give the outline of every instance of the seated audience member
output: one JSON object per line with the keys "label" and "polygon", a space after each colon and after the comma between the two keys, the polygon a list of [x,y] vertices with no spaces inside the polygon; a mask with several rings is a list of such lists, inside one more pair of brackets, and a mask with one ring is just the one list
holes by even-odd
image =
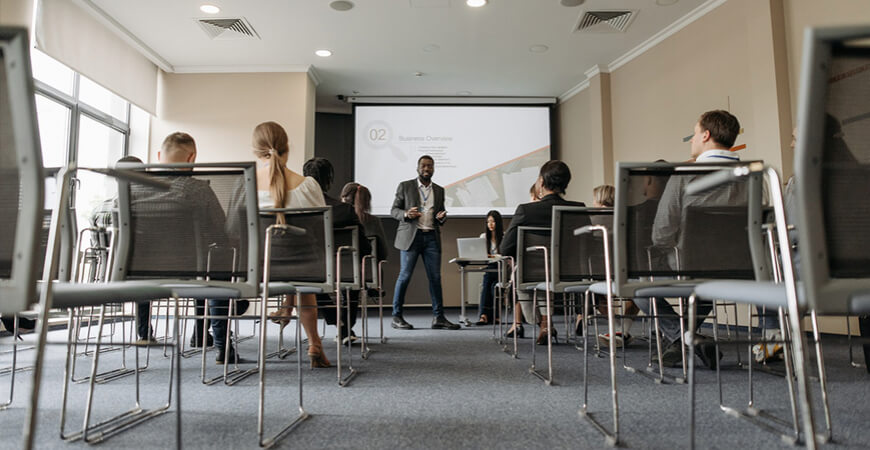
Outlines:
{"label": "seated audience member", "polygon": [[[314,178],[320,186],[326,205],[332,206],[333,227],[337,229],[349,226],[358,226],[361,237],[366,235],[366,230],[357,215],[353,206],[329,195],[327,193],[332,184],[334,177],[334,167],[328,159],[320,157],[316,157],[308,160],[303,166],[303,176]],[[352,291],[350,304],[350,324],[344,324],[345,317],[342,317],[342,326],[338,327],[338,339],[350,336],[350,339],[355,340],[355,334],[352,329],[356,322],[358,314],[358,307],[359,291]],[[317,294],[318,304],[322,306],[335,306],[334,294]],[[370,254],[371,250],[369,240],[360,238],[360,258],[365,255]],[[325,309],[322,316],[328,324],[335,325],[336,318],[333,309]]]}
{"label": "seated audience member", "polygon": [[[479,304],[479,320],[474,324],[479,326],[491,324],[491,320],[498,320],[498,311],[494,311],[494,288],[499,279],[498,264],[494,263],[488,265],[487,270],[484,274],[481,289]],[[488,212],[485,225],[485,232],[480,235],[486,239],[489,257],[500,257],[499,248],[504,235],[503,228],[503,222],[501,214],[496,209]]]}
{"label": "seated audience member", "polygon": [[[524,315],[523,310],[527,308],[530,312],[532,309],[528,303],[530,298],[527,292],[518,292],[517,297],[519,308],[514,309],[514,324],[505,334],[505,338],[513,338],[515,333],[520,338],[524,338],[524,330],[523,325]],[[540,200],[538,197],[538,187],[539,179],[536,182],[532,184],[529,190],[530,197],[529,202],[535,202]],[[539,323],[539,318],[537,314],[531,315],[536,322]],[[527,323],[532,323],[531,320]]]}
{"label": "seated audience member", "polygon": [[[284,128],[275,122],[265,122],[256,126],[253,133],[253,151],[258,160],[257,171],[257,183],[259,204],[260,208],[297,208],[326,206],[320,186],[314,178],[302,176],[286,167],[289,151],[289,139]],[[311,368],[332,367],[324,353],[321,340],[317,328],[317,304],[314,294],[302,294],[299,316],[308,338],[308,352]],[[271,315],[272,320],[285,325],[289,320],[295,306],[295,298],[288,295],[281,309]],[[277,223],[287,223],[284,214],[278,214],[276,218]]]}
{"label": "seated audience member", "polygon": [[[109,248],[108,232],[116,227],[115,216],[118,205],[117,196],[104,202],[95,209],[90,218],[91,226],[99,230],[91,233],[91,247]],[[137,345],[157,344],[153,334],[153,328],[150,322],[150,301],[137,302],[136,309],[136,319],[138,340]],[[144,163],[140,158],[133,156],[126,156],[119,159],[115,164],[128,163]],[[96,274],[97,280],[101,281],[105,279],[106,264],[101,264],[101,273]],[[191,341],[191,345],[201,346],[201,340],[194,342],[195,336]],[[208,338],[208,346],[213,345],[211,334]],[[201,324],[199,330],[203,329]],[[203,319],[198,319],[199,323]]]}
{"label": "seated audience member", "polygon": [[[740,193],[746,186],[737,182],[702,194],[688,196],[683,192],[690,178],[683,176],[669,178],[659,202],[652,228],[652,244],[660,248],[677,248],[680,236],[680,226],[683,212],[688,206],[697,205],[710,206],[731,204],[733,200],[746,197]],[[730,151],[740,130],[740,124],[736,117],[726,111],[716,110],[703,113],[694,127],[694,134],[690,141],[691,151],[691,160],[698,163],[732,161],[739,161],[739,155],[735,152]],[[678,315],[670,304],[663,298],[654,298],[659,316],[659,325],[666,344],[661,363],[664,367],[679,367],[682,363],[682,339]],[[695,353],[708,368],[715,368],[722,355],[716,352],[715,345],[710,341],[695,346]],[[712,308],[712,302],[698,302],[696,327],[701,325]],[[636,298],[634,301],[645,314],[652,315],[651,298]],[[667,264],[672,268],[677,267],[673,252],[669,252]]]}
{"label": "seated audience member", "polygon": [[[172,188],[168,191],[155,191],[147,189],[140,193],[134,188],[131,192],[131,208],[134,210],[144,204],[174,204],[183,207],[194,217],[202,218],[198,232],[202,242],[201,248],[220,247],[225,249],[228,245],[228,238],[225,230],[226,216],[217,197],[207,181],[187,176],[170,177]],[[197,150],[194,139],[188,133],[176,132],[165,137],[158,155],[158,161],[165,164],[188,163],[196,163]],[[216,362],[223,365],[226,360],[236,360],[235,346],[226,342],[226,319],[210,319],[212,330],[216,339],[206,336],[206,346],[213,341],[217,351]],[[191,339],[191,345],[198,348],[202,345],[203,333],[207,333],[204,319],[197,319],[194,334]],[[209,300],[209,311],[212,316],[226,316],[226,301]],[[196,301],[196,315],[205,315],[205,301]],[[239,301],[238,313],[243,313],[247,306],[247,301]]]}
{"label": "seated audience member", "polygon": [[388,252],[388,247],[384,231],[380,220],[371,214],[371,192],[364,186],[354,182],[348,182],[343,188],[340,194],[342,203],[352,206],[356,216],[363,227],[366,237],[376,237],[376,247],[379,261],[386,260],[386,256]]}
{"label": "seated audience member", "polygon": [[[342,202],[352,207],[362,227],[360,231],[365,234],[366,238],[375,237],[375,248],[377,251],[378,262],[386,260],[388,249],[386,238],[380,219],[371,214],[371,192],[364,186],[354,182],[348,182],[342,189],[340,196]],[[350,328],[355,324],[356,318],[356,307],[354,303],[358,298],[358,292],[352,292],[351,297],[352,302],[351,319]],[[355,335],[351,328],[349,334],[345,339],[356,340]],[[372,280],[376,280],[377,274],[372,272]],[[372,252],[365,253],[361,253],[362,257]]]}
{"label": "seated audience member", "polygon": [[[551,160],[544,164],[540,170],[537,184],[539,201],[519,205],[511,221],[500,248],[502,255],[516,257],[518,252],[517,245],[517,229],[521,226],[527,226],[550,227],[552,220],[552,207],[557,205],[578,206],[586,206],[581,202],[568,201],[562,198],[571,179],[570,169],[564,162],[557,160]],[[549,321],[552,311],[541,310],[541,331],[537,339],[537,343],[542,345],[552,338],[548,335]],[[521,322],[516,322],[507,333],[517,332]],[[528,317],[534,317],[534,312],[530,306],[524,313]],[[530,303],[525,301],[521,305]],[[555,338],[555,327],[553,330]]]}
{"label": "seated audience member", "polygon": [[[628,332],[631,328],[633,321],[632,317],[637,315],[639,310],[635,304],[630,300],[623,300],[621,310],[616,308],[615,313],[624,316],[624,319],[616,319],[615,330],[616,347],[620,347],[626,344],[631,340],[631,336]],[[593,188],[593,196],[592,207],[599,208],[612,208],[614,205],[615,189],[612,185],[600,185]],[[598,215],[590,217],[593,225],[603,225],[612,231],[613,221],[613,216]],[[598,335],[599,343],[603,346],[609,345],[610,334],[605,332]],[[578,314],[575,330],[577,335],[582,335],[582,316]],[[606,304],[599,304],[598,309],[600,313],[606,316],[607,312]]]}

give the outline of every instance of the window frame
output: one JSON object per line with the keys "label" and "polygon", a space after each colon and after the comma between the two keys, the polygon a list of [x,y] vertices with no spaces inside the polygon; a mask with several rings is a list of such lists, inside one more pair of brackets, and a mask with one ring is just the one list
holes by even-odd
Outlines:
{"label": "window frame", "polygon": [[120,121],[110,114],[97,109],[78,99],[81,74],[73,70],[73,95],[69,95],[34,77],[35,93],[56,102],[69,109],[69,130],[67,138],[66,154],[64,160],[68,164],[78,162],[78,141],[81,116],[85,116],[120,133],[124,136],[124,142],[122,152],[123,157],[129,155],[130,139],[130,133],[131,103],[125,99],[127,122]]}

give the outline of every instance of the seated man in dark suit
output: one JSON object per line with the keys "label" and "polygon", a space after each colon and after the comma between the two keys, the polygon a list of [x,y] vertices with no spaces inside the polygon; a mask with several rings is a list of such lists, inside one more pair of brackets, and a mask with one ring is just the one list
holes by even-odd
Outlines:
{"label": "seated man in dark suit", "polygon": [[[540,170],[537,184],[539,201],[522,204],[518,206],[502,241],[500,250],[503,256],[517,257],[517,228],[521,226],[527,226],[550,227],[552,219],[552,207],[559,205],[584,207],[585,203],[566,200],[562,197],[571,179],[571,174],[569,168],[564,162],[557,160],[551,160],[544,164]],[[538,344],[546,344],[548,338],[547,333],[550,311],[541,311],[541,333],[538,337]],[[524,301],[520,303],[525,308],[524,315],[529,321],[536,315],[530,308],[530,302]],[[514,333],[523,326],[516,322],[507,333]],[[528,300],[528,294],[524,294],[525,300]],[[522,297],[517,297],[522,301]]]}
{"label": "seated man in dark suit", "polygon": [[[366,229],[360,222],[352,205],[344,203],[326,193],[331,186],[334,176],[334,168],[328,159],[320,157],[308,159],[303,167],[303,175],[312,177],[317,181],[321,188],[325,202],[328,206],[332,206],[333,227],[337,229],[349,226],[358,226],[359,232],[360,258],[371,253],[370,243],[366,237]],[[350,322],[338,328],[338,335],[340,339],[345,337],[355,340],[355,334],[352,329],[356,322],[358,310],[359,291],[351,291]],[[317,298],[319,306],[335,305],[334,296],[329,294],[318,294]],[[324,311],[323,317],[329,325],[335,325],[334,309]]]}

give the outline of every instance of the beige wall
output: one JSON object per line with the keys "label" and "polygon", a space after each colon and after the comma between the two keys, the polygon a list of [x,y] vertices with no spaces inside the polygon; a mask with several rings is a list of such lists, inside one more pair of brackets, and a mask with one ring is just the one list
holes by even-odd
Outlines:
{"label": "beige wall", "polygon": [[7,25],[22,26],[30,29],[33,16],[33,0],[0,0],[0,25]]}
{"label": "beige wall", "polygon": [[744,130],[736,144],[747,144],[747,149],[741,152],[742,159],[762,159],[779,167],[781,163],[782,141],[779,133],[777,88],[773,77],[774,61],[769,1],[730,0],[612,73],[612,92],[614,161],[649,161],[661,158],[671,161],[680,161],[689,158],[689,145],[681,140],[690,134],[700,113],[713,109],[728,109],[738,117]]}
{"label": "beige wall", "polygon": [[590,119],[592,105],[590,89],[587,88],[558,106],[556,114],[558,124],[555,138],[557,151],[555,157],[566,162],[572,171],[572,180],[569,185],[566,194],[566,198],[583,201],[591,205],[591,191],[593,187],[603,182],[605,169],[601,159],[601,148],[595,145],[598,140],[591,137],[593,131]]}
{"label": "beige wall", "polygon": [[[807,26],[856,24],[870,19],[870,0],[729,0],[611,73],[609,96],[596,89],[597,76],[591,78],[589,87],[557,107],[557,141],[559,145],[559,156],[569,164],[575,177],[567,195],[589,202],[591,187],[611,178],[616,161],[651,161],[659,158],[681,162],[689,157],[689,145],[681,140],[688,135],[701,112],[717,108],[728,109],[739,118],[744,130],[736,143],[748,145],[740,154],[743,159],[761,159],[781,169],[786,178],[791,174],[793,155],[789,146],[796,108],[803,29]],[[602,127],[602,111],[610,107],[612,142],[612,163],[603,143],[608,127]],[[843,318],[822,319],[822,330],[826,332],[846,332]]]}
{"label": "beige wall", "polygon": [[184,74],[173,74],[161,72],[158,85],[158,112],[152,123],[149,161],[157,161],[157,152],[164,137],[174,131],[189,132],[197,142],[199,162],[249,161],[254,159],[251,150],[251,136],[255,125],[265,121],[276,121],[286,129],[290,139],[290,154],[287,167],[300,172],[308,152],[313,154],[314,132],[314,107],[315,87],[306,73]]}
{"label": "beige wall", "polygon": [[789,76],[792,81],[790,93],[793,118],[797,116],[798,97],[803,47],[803,35],[806,27],[815,26],[866,25],[870,22],[870,0],[786,0],[783,5],[785,19],[788,59]]}

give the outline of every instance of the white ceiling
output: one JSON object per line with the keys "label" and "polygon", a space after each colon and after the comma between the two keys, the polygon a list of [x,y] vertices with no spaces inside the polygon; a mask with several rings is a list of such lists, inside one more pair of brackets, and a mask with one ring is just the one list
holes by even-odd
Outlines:
{"label": "white ceiling", "polygon": [[[458,96],[528,96],[559,97],[587,79],[585,73],[597,65],[604,68],[689,14],[717,4],[717,0],[680,0],[670,6],[659,6],[655,0],[587,0],[577,7],[564,7],[559,0],[492,0],[483,8],[469,8],[463,0],[351,0],[356,7],[343,13],[332,9],[328,0],[79,0],[85,7],[111,18],[121,31],[139,41],[166,70],[182,72],[300,71],[312,66],[317,81],[318,110],[326,110],[342,105],[335,96]],[[585,10],[635,10],[637,15],[625,33],[573,33],[579,18]],[[210,40],[195,22],[196,18],[245,17],[262,40]],[[213,17],[198,10],[203,2],[219,6],[222,11]],[[334,55],[325,59],[314,55],[315,49],[328,48]],[[529,47],[543,44],[550,49],[543,53],[532,53]],[[423,50],[434,43],[438,51]]]}

